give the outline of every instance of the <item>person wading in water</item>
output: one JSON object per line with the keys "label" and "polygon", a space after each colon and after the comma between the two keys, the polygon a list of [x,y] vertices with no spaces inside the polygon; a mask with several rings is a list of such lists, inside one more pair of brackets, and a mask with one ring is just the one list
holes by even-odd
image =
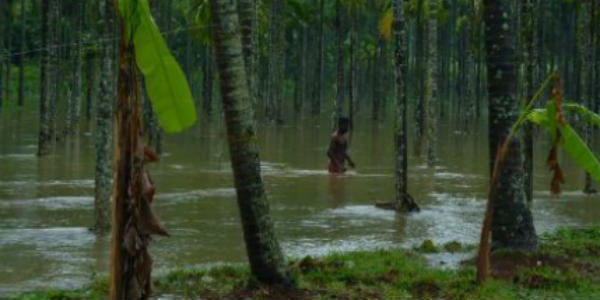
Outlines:
{"label": "person wading in water", "polygon": [[333,133],[327,154],[329,158],[329,163],[328,167],[329,173],[334,174],[340,174],[345,173],[346,169],[344,165],[345,161],[347,160],[351,168],[355,168],[355,164],[347,153],[348,143],[346,138],[346,134],[348,131],[349,123],[349,119],[345,117],[341,117],[338,121],[338,129]]}

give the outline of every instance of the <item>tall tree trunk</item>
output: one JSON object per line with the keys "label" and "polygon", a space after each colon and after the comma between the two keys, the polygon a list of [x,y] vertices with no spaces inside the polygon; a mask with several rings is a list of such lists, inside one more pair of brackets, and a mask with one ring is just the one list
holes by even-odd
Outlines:
{"label": "tall tree trunk", "polygon": [[337,52],[336,59],[337,72],[336,81],[336,96],[334,105],[334,109],[333,120],[332,124],[337,124],[337,120],[341,117],[343,113],[344,91],[344,50],[343,46],[344,38],[342,23],[342,5],[341,0],[336,0],[336,16],[335,20],[336,32],[336,42],[337,46],[336,51]]}
{"label": "tall tree trunk", "polygon": [[282,113],[282,109],[284,73],[285,67],[284,51],[285,47],[284,42],[284,35],[285,31],[283,17],[285,1],[281,0],[272,0],[271,2],[269,40],[270,47],[269,64],[269,98],[267,110],[267,116],[269,120],[279,124],[283,122]]}
{"label": "tall tree trunk", "polygon": [[49,39],[51,34],[50,12],[53,0],[43,0],[41,4],[42,30],[41,35],[41,46],[43,50],[41,51],[40,72],[40,117],[38,141],[38,147],[37,156],[49,155],[52,142],[50,135],[49,105],[50,97],[50,81],[51,81],[49,69],[53,66],[50,62],[51,53],[50,55]]}
{"label": "tall tree trunk", "polygon": [[[532,54],[533,50],[533,8],[533,0],[523,0],[521,4],[522,6],[522,24],[523,44],[522,49],[525,77],[522,88],[523,88],[524,100],[523,106],[524,108],[533,96],[534,90],[534,78]],[[531,125],[527,124],[525,127],[524,146],[524,175],[524,179],[526,199],[529,205],[532,202],[533,196],[533,129]]]}
{"label": "tall tree trunk", "polygon": [[[594,104],[593,98],[594,94],[594,86],[599,83],[594,81],[594,63],[596,63],[594,57],[594,46],[596,37],[594,28],[595,14],[595,3],[593,0],[586,3],[581,3],[581,11],[580,15],[585,20],[584,28],[588,28],[581,33],[587,35],[587,38],[583,37],[583,45],[585,61],[583,66],[582,73],[584,71],[581,89],[583,98],[587,107],[592,108]],[[594,194],[598,192],[593,186],[593,181],[590,174],[586,172],[585,177],[585,183],[583,192],[587,194]],[[590,146],[593,142],[593,129],[591,124],[585,122],[584,126],[586,143]]]}
{"label": "tall tree trunk", "polygon": [[204,54],[202,66],[203,72],[202,80],[203,92],[203,109],[208,118],[212,115],[213,78],[213,60],[212,49],[210,46],[206,46],[204,50]]}
{"label": "tall tree trunk", "polygon": [[[515,22],[512,0],[485,0],[486,47],[487,51],[489,107],[489,152],[490,170],[492,170],[500,147],[507,137],[511,127],[517,120],[520,107],[517,88],[517,66],[516,55]],[[525,195],[523,181],[522,143],[518,137],[509,143],[497,189],[497,196],[494,200],[492,224],[492,249],[510,248],[515,249],[531,249],[536,247],[537,239],[531,212],[525,202]]]}
{"label": "tall tree trunk", "polygon": [[396,166],[395,174],[396,180],[396,210],[404,212],[411,212],[420,210],[418,206],[407,191],[407,178],[408,174],[407,167],[408,162],[407,151],[407,110],[406,79],[405,75],[407,70],[406,61],[407,59],[405,54],[407,46],[406,29],[406,22],[404,16],[402,0],[393,0],[394,21],[393,22],[394,33],[395,61],[395,82],[396,96],[395,94],[396,109],[394,137],[395,146]]}
{"label": "tall tree trunk", "polygon": [[324,76],[324,38],[325,40],[324,31],[324,27],[325,13],[324,6],[325,0],[316,0],[319,1],[319,17],[318,38],[317,61],[315,72],[315,78],[313,94],[312,99],[312,112],[313,116],[318,116],[320,113],[323,94]]}
{"label": "tall tree trunk", "polygon": [[246,71],[251,102],[255,105],[257,100],[256,89],[256,53],[257,45],[255,44],[256,40],[257,8],[256,0],[239,0],[238,5],[241,31],[243,44],[243,52]]}
{"label": "tall tree trunk", "polygon": [[220,79],[222,100],[226,123],[232,168],[248,257],[253,276],[264,284],[291,286],[293,282],[286,268],[284,258],[274,232],[274,227],[269,212],[269,206],[260,173],[260,163],[252,109],[249,96],[242,52],[242,48],[239,30],[239,25],[234,2],[227,0],[210,0],[213,25],[213,34]]}
{"label": "tall tree trunk", "polygon": [[26,6],[25,0],[21,0],[20,19],[21,27],[19,49],[19,75],[18,98],[18,106],[22,107],[24,103],[24,66],[25,50],[26,32],[25,30],[26,26],[25,11],[26,13],[25,4]]}
{"label": "tall tree trunk", "polygon": [[[348,86],[349,90],[348,107],[348,117],[350,121],[349,126],[351,131],[350,134],[354,133],[353,132],[354,124],[354,117],[356,102],[357,95],[356,94],[357,90],[356,83],[357,85],[356,72],[357,65],[356,58],[356,45],[357,41],[356,32],[356,7],[351,7],[350,18],[350,37],[349,60],[350,65],[349,68],[349,81]],[[352,6],[356,4],[350,4]]]}
{"label": "tall tree trunk", "polygon": [[13,17],[12,10],[12,0],[5,0],[5,25],[4,32],[5,46],[8,57],[5,72],[5,76],[6,86],[4,98],[6,102],[10,102],[12,81],[11,76],[11,69],[13,56],[12,41],[12,21]]}
{"label": "tall tree trunk", "polygon": [[425,0],[418,0],[417,16],[416,21],[416,32],[415,67],[415,73],[413,77],[416,82],[414,93],[417,100],[415,115],[415,141],[414,145],[415,149],[415,153],[418,157],[421,155],[423,143],[427,133],[427,99],[425,91],[425,75],[426,60],[425,25],[423,20],[424,12],[423,6]]}
{"label": "tall tree trunk", "polygon": [[74,7],[76,17],[75,24],[75,43],[71,53],[73,61],[72,62],[72,80],[71,95],[68,106],[67,125],[67,132],[69,135],[73,135],[77,133],[79,124],[80,116],[81,90],[81,55],[80,46],[82,41],[83,5],[81,2],[75,2]]}
{"label": "tall tree trunk", "polygon": [[59,95],[61,79],[59,79],[61,72],[59,71],[60,65],[58,46],[59,42],[58,38],[60,26],[60,9],[59,0],[51,0],[50,13],[50,51],[49,63],[47,71],[49,74],[50,81],[48,83],[50,86],[48,90],[49,98],[49,135],[53,144],[57,138],[57,104]]}
{"label": "tall tree trunk", "polygon": [[[99,233],[104,233],[108,230],[110,221],[109,216],[111,185],[112,160],[113,112],[114,95],[115,95],[112,84],[113,73],[111,71],[112,44],[102,44],[100,51],[100,80],[96,111],[96,127],[95,131],[96,143],[95,193],[94,204],[95,223],[94,226],[95,231]],[[112,29],[114,9],[108,1],[99,1],[99,19],[98,27],[101,39],[108,40],[112,35]]]}
{"label": "tall tree trunk", "polygon": [[98,61],[96,57],[98,52],[94,50],[87,50],[85,54],[85,90],[86,96],[85,116],[87,123],[91,122],[95,91],[97,88],[96,80],[96,76]]}
{"label": "tall tree trunk", "polygon": [[427,161],[429,166],[434,165],[437,160],[436,151],[437,116],[438,88],[438,84],[437,82],[439,77],[438,64],[438,55],[437,38],[438,26],[437,22],[438,18],[437,10],[438,0],[429,0],[429,32],[428,38],[429,42],[428,49],[429,53],[428,58],[428,64],[429,98],[427,102],[428,116],[428,130],[427,134],[428,140],[428,150]]}

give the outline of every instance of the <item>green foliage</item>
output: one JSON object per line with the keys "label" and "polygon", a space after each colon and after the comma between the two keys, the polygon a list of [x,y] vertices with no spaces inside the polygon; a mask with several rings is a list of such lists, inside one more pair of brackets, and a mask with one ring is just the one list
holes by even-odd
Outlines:
{"label": "green foliage", "polygon": [[119,0],[118,5],[119,11],[125,23],[127,37],[135,46],[137,64],[144,75],[148,95],[162,128],[167,132],[172,133],[181,131],[196,123],[196,113],[190,89],[186,77],[176,61],[169,51],[165,42],[151,15],[148,0]]}
{"label": "green foliage", "polygon": [[567,154],[582,168],[592,176],[592,178],[598,182],[600,181],[600,163],[588,146],[569,124],[564,125],[566,126],[561,126],[560,129],[563,143],[562,144]]}
{"label": "green foliage", "polygon": [[[593,153],[583,140],[569,124],[558,125],[556,121],[556,115],[557,109],[554,101],[549,101],[546,108],[532,110],[527,116],[527,120],[545,129],[550,134],[553,141],[559,138],[559,144],[563,147],[565,151],[576,163],[579,166],[591,175],[596,181],[600,181],[600,163]],[[583,106],[578,104],[566,104],[562,106],[581,116],[597,126],[600,125],[600,117]],[[560,137],[556,136],[557,128],[559,129]]]}

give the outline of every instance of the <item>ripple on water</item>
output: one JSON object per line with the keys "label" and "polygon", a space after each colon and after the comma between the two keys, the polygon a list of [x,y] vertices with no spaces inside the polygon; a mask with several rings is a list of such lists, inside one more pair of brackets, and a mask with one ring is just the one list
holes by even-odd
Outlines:
{"label": "ripple on water", "polygon": [[[32,228],[0,229],[0,245],[13,245],[17,244],[22,245],[26,245],[38,247],[41,249],[56,247],[86,247],[93,243],[95,239],[95,235],[85,227],[56,227],[54,228]],[[68,253],[63,254],[68,255]]]}
{"label": "ripple on water", "polygon": [[330,239],[308,238],[302,238],[294,240],[289,240],[282,242],[282,247],[284,248],[285,254],[294,257],[303,257],[308,255],[313,256],[324,256],[333,253],[356,251],[365,251],[390,248],[396,246],[392,241],[384,239],[377,235],[357,235],[341,239]]}
{"label": "ripple on water", "polygon": [[55,180],[41,181],[27,180],[5,181],[0,181],[0,186],[7,187],[35,186],[40,187],[60,187],[58,186],[67,187],[77,187],[94,188],[94,179],[74,179],[72,180]]}
{"label": "ripple on water", "polygon": [[157,199],[168,200],[167,204],[168,203],[173,203],[189,201],[200,199],[213,198],[226,198],[235,196],[235,188],[215,188],[213,189],[200,189],[183,192],[167,193],[158,194]]}
{"label": "ripple on water", "polygon": [[29,153],[31,154],[4,154],[0,155],[0,159],[21,160],[31,160],[36,159],[36,155],[33,153]]}
{"label": "ripple on water", "polygon": [[50,210],[58,210],[67,209],[86,208],[91,207],[93,201],[93,197],[79,196],[59,196],[55,197],[51,197],[31,199],[26,199],[4,200],[0,201],[0,207],[41,207]]}

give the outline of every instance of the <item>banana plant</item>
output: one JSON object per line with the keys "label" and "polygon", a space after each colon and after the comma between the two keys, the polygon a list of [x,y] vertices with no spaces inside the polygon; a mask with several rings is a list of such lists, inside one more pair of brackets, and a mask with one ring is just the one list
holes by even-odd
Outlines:
{"label": "banana plant", "polygon": [[148,96],[162,128],[169,133],[176,133],[188,128],[194,124],[197,116],[188,82],[182,70],[170,52],[151,14],[148,0],[118,0],[118,10],[125,23],[125,32],[127,41],[134,44],[137,65],[143,74],[146,84]]}

